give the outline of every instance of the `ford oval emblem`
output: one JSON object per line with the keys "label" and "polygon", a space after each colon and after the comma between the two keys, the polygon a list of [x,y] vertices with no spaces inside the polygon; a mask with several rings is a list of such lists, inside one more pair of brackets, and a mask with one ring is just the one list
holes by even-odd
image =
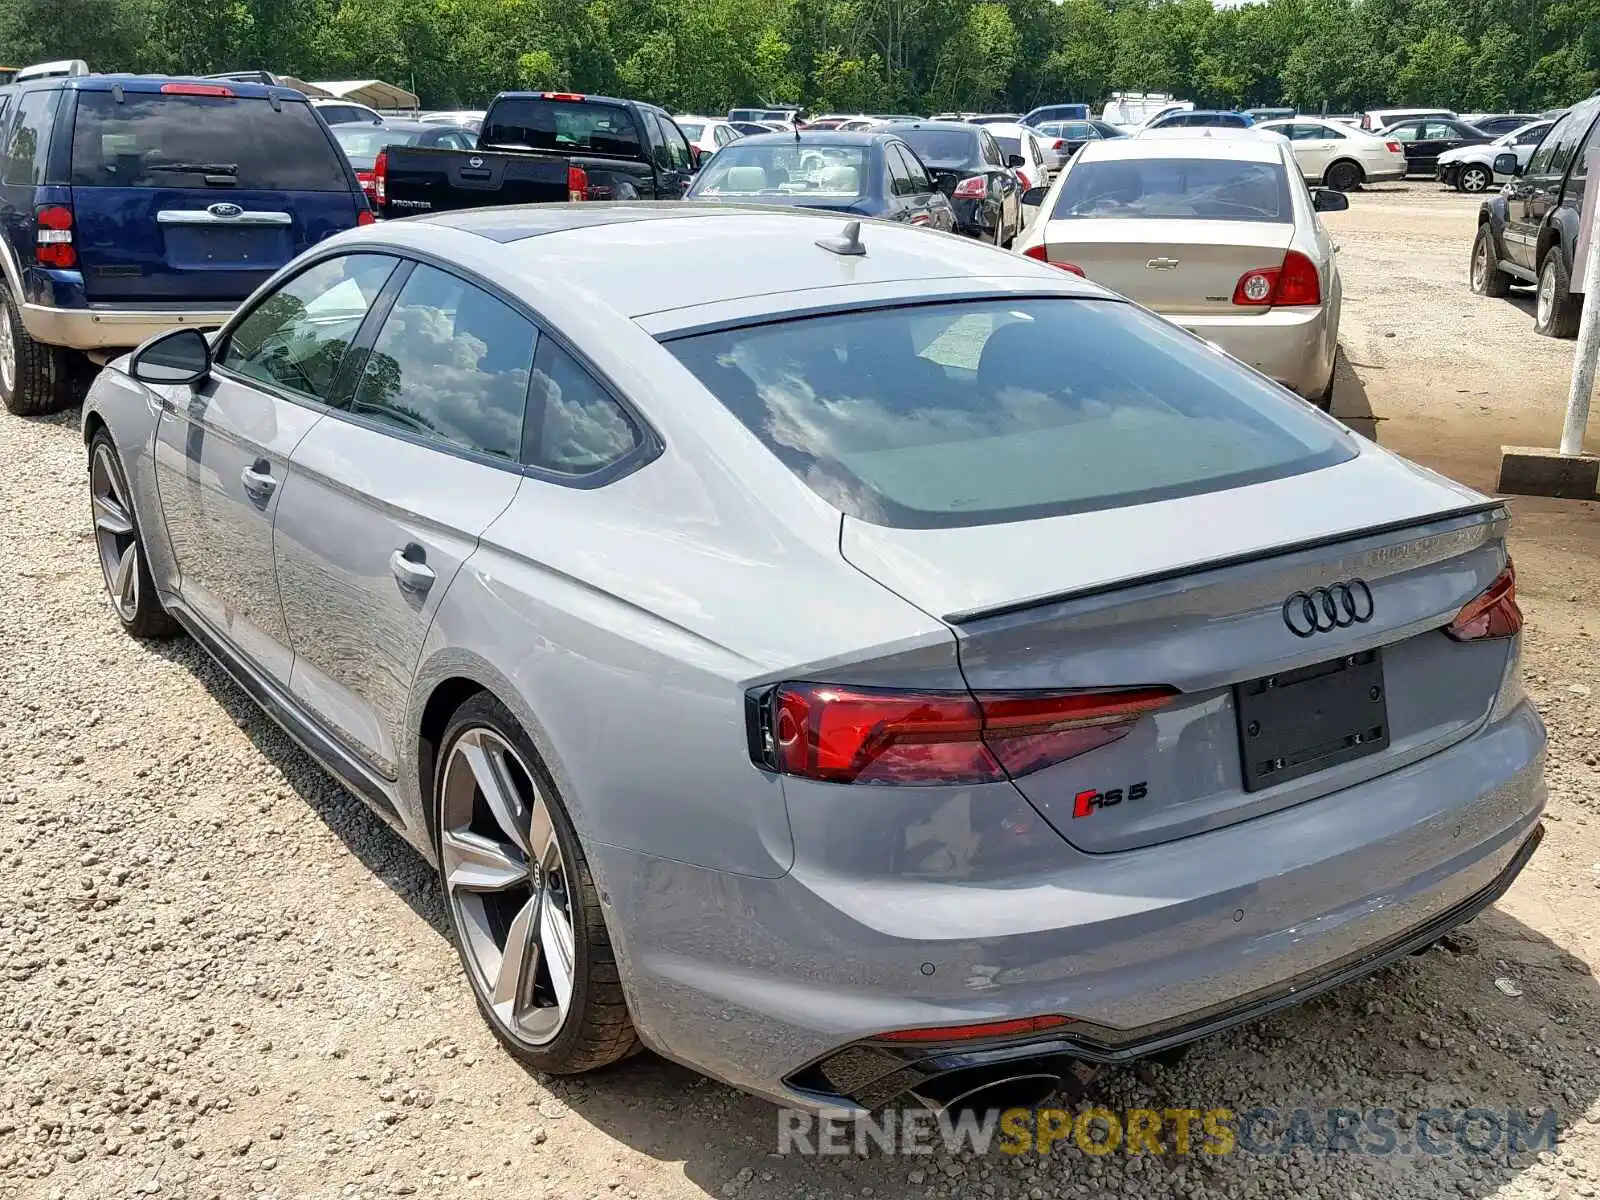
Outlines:
{"label": "ford oval emblem", "polygon": [[222,202],[209,205],[207,211],[217,218],[230,219],[240,217],[244,211],[240,205],[227,202]]}
{"label": "ford oval emblem", "polygon": [[482,168],[484,160],[481,157],[475,156],[468,160],[468,165],[473,169]]}

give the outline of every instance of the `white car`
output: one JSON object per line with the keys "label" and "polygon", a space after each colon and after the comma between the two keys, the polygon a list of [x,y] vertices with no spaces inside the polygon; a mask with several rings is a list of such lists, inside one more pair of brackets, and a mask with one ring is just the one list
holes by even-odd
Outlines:
{"label": "white car", "polygon": [[328,126],[346,124],[361,124],[382,126],[386,123],[382,115],[368,106],[344,99],[316,97],[308,101]]}
{"label": "white car", "polygon": [[702,161],[708,159],[723,146],[744,136],[725,119],[691,115],[684,115],[672,118]]}
{"label": "white car", "polygon": [[1278,133],[1289,139],[1295,158],[1307,180],[1318,182],[1339,191],[1350,191],[1363,183],[1404,179],[1406,172],[1406,160],[1402,143],[1351,126],[1313,117],[1298,116],[1291,119],[1263,122],[1255,128]]}
{"label": "white car", "polygon": [[1039,216],[1016,241],[1017,252],[1087,277],[1150,308],[1326,409],[1331,399],[1342,293],[1333,245],[1317,214],[1349,207],[1341,192],[1308,189],[1287,140],[1248,133],[1234,136],[1146,137],[1089,142],[1063,169],[1043,200]]}
{"label": "white car", "polygon": [[1519,164],[1525,168],[1534,151],[1553,124],[1554,120],[1535,120],[1524,126],[1501,136],[1488,144],[1463,146],[1443,152],[1439,158],[1435,176],[1442,182],[1463,192],[1482,193],[1493,185],[1507,181],[1512,177],[1495,172],[1493,164],[1496,156],[1507,152],[1514,153]]}
{"label": "white car", "polygon": [[1035,130],[1019,124],[1001,123],[987,123],[985,127],[994,138],[1007,159],[1014,155],[1023,158],[1023,164],[1014,168],[1024,191],[1049,184],[1051,173],[1048,161]]}
{"label": "white car", "polygon": [[1400,121],[1421,118],[1438,117],[1454,119],[1458,115],[1451,110],[1439,108],[1387,108],[1363,111],[1360,115],[1360,128],[1369,132],[1376,133]]}

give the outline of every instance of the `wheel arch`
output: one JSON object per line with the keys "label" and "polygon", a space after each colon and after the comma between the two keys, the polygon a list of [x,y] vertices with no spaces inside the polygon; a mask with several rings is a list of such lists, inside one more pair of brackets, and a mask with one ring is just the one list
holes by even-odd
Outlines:
{"label": "wheel arch", "polygon": [[1535,270],[1541,269],[1545,258],[1552,247],[1560,247],[1563,239],[1559,230],[1552,222],[1546,222],[1541,228],[1537,238],[1534,259]]}
{"label": "wheel arch", "polygon": [[1366,176],[1365,168],[1359,160],[1347,154],[1332,159],[1324,169],[1323,178],[1325,183],[1337,167],[1347,164],[1355,169],[1359,176],[1357,183],[1365,182]]}

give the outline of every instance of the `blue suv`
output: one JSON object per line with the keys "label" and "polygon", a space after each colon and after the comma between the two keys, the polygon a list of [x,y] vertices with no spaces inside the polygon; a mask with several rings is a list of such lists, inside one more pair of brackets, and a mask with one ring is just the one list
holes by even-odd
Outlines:
{"label": "blue suv", "polygon": [[300,92],[285,87],[168,77],[74,73],[0,86],[0,399],[13,414],[44,413],[70,404],[83,354],[102,362],[173,326],[217,327],[267,277],[312,244],[373,218],[356,177],[325,124]]}

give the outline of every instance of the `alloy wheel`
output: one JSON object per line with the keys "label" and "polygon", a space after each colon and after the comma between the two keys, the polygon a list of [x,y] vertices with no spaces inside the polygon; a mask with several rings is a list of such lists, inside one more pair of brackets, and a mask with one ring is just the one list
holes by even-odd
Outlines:
{"label": "alloy wheel", "polygon": [[1548,327],[1553,320],[1556,296],[1556,283],[1554,270],[1547,265],[1540,273],[1537,295],[1537,320],[1541,327]]}
{"label": "alloy wheel", "polygon": [[[111,449],[103,443],[95,447],[91,465],[90,480],[95,537],[110,602],[120,618],[129,624],[137,618],[139,604],[140,574],[138,558],[140,551],[131,509],[113,462]],[[4,351],[8,330],[4,322],[0,320],[0,351]]]}
{"label": "alloy wheel", "polygon": [[464,957],[494,1020],[513,1040],[536,1047],[550,1043],[562,1029],[572,1005],[576,956],[571,883],[547,802],[522,757],[499,733],[477,725],[462,733],[450,750],[442,778],[440,849],[448,899]]}
{"label": "alloy wheel", "polygon": [[16,345],[11,323],[11,314],[4,306],[0,304],[0,392],[10,395],[14,390],[17,376]]}
{"label": "alloy wheel", "polygon": [[1488,174],[1482,168],[1474,167],[1469,167],[1462,174],[1460,178],[1460,184],[1462,191],[1470,193],[1478,193],[1486,190],[1490,182]]}
{"label": "alloy wheel", "polygon": [[1471,265],[1471,281],[1472,289],[1476,292],[1483,292],[1488,274],[1488,244],[1487,239],[1480,237],[1478,244],[1474,252]]}

